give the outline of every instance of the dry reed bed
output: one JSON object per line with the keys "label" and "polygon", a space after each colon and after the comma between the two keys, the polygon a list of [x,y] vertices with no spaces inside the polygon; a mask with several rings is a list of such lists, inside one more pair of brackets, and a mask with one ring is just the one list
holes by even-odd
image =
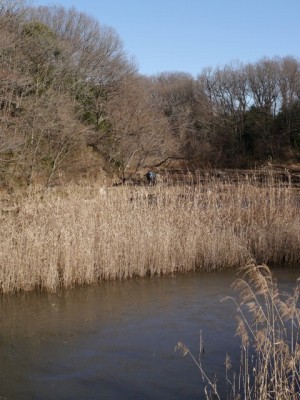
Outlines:
{"label": "dry reed bed", "polygon": [[49,189],[42,194],[37,190],[32,189],[26,195],[10,197],[10,207],[2,208],[0,215],[1,230],[0,269],[0,292],[5,292],[36,289],[55,290],[58,288],[97,282],[103,279],[118,279],[175,273],[199,269],[210,270],[242,265],[252,256],[259,262],[296,264],[300,262],[300,222],[298,193],[291,187],[268,181],[265,185],[259,185],[253,180],[243,180],[236,185],[211,179],[204,184],[188,185],[159,185],[155,187],[119,187],[103,188],[71,185],[67,187]]}

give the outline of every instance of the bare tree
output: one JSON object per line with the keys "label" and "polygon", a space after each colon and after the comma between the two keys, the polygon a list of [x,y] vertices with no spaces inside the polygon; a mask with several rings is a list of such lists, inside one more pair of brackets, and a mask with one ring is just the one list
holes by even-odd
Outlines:
{"label": "bare tree", "polygon": [[54,6],[52,7],[39,7],[31,10],[31,19],[37,19],[47,25],[64,43],[64,49],[67,54],[77,78],[81,76],[84,81],[89,81],[98,85],[112,88],[125,74],[135,71],[135,66],[129,61],[123,48],[123,44],[117,32],[111,27],[100,25],[98,21],[82,12],[78,12],[75,8],[66,9],[63,7]]}
{"label": "bare tree", "polygon": [[123,176],[127,175],[131,171],[135,172],[143,165],[165,157],[166,152],[172,152],[173,143],[171,138],[168,134],[168,122],[166,118],[163,114],[158,112],[154,105],[152,95],[152,83],[146,78],[129,76],[123,81],[122,90],[119,96],[112,98],[108,105],[108,115],[111,127],[109,135],[104,141],[109,149],[110,158],[119,166]]}
{"label": "bare tree", "polygon": [[13,15],[17,16],[18,15],[23,14],[27,10],[29,2],[28,0],[0,0],[0,16],[5,16],[7,17]]}
{"label": "bare tree", "polygon": [[299,61],[292,57],[287,57],[278,60],[279,68],[278,80],[279,82],[279,88],[281,99],[281,108],[286,109],[290,108],[294,102],[299,101],[300,87],[300,66]]}
{"label": "bare tree", "polygon": [[198,129],[198,124],[199,98],[200,100],[199,92],[196,91],[196,85],[194,80],[189,74],[179,73],[163,73],[154,78],[154,82],[156,91],[156,106],[161,109],[167,118],[169,123],[169,130],[178,144],[177,156],[192,158],[197,153]]}
{"label": "bare tree", "polygon": [[246,67],[248,78],[249,85],[253,99],[253,105],[260,108],[273,115],[278,111],[278,97],[279,93],[278,80],[278,63],[274,60],[269,59],[265,58],[255,64],[250,64]]}

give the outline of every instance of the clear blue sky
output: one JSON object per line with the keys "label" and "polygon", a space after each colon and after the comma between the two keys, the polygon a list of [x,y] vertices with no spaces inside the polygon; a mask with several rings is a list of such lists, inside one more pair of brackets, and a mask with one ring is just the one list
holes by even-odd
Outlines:
{"label": "clear blue sky", "polygon": [[140,73],[147,75],[168,71],[177,71],[190,73],[195,76],[200,73],[203,68],[221,66],[237,60],[244,63],[257,61],[263,57],[286,56],[290,55],[300,59],[300,32],[299,28],[300,12],[300,0],[97,0],[93,1],[89,0],[34,0],[34,5],[61,5],[67,8],[74,6],[78,11],[82,11],[92,16],[102,24],[114,27],[123,42],[128,55],[134,57]]}

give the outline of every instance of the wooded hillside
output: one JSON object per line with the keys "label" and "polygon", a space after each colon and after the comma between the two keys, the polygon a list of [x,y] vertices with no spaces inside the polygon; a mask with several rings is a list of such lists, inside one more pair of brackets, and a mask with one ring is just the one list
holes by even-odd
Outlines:
{"label": "wooded hillside", "polygon": [[121,39],[115,30],[78,11],[57,6],[32,8],[23,1],[0,0],[0,186],[28,185],[34,182],[49,184],[77,178],[92,178],[107,172],[117,171],[120,177],[147,167],[167,167],[171,159],[188,168],[217,167],[247,168],[269,160],[280,162],[300,162],[300,61],[293,57],[261,59],[254,64],[230,64],[216,69],[206,68],[195,78],[183,72],[165,72],[153,77],[142,76],[126,54]]}

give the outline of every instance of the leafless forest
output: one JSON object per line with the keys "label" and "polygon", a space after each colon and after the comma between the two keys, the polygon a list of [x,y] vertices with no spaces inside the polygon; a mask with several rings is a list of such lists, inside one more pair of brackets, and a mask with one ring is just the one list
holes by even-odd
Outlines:
{"label": "leafless forest", "polygon": [[7,188],[34,183],[50,184],[68,181],[79,177],[90,179],[115,170],[122,178],[149,166],[167,168],[170,162],[190,168],[249,168],[269,160],[280,163],[297,163],[300,159],[300,61],[292,56],[281,58],[264,58],[253,64],[229,64],[216,69],[206,68],[195,78],[184,72],[164,73],[150,77],[142,76],[133,62],[128,58],[120,38],[115,30],[78,11],[57,6],[32,8],[23,0],[0,0],[0,122],[0,185]]}

